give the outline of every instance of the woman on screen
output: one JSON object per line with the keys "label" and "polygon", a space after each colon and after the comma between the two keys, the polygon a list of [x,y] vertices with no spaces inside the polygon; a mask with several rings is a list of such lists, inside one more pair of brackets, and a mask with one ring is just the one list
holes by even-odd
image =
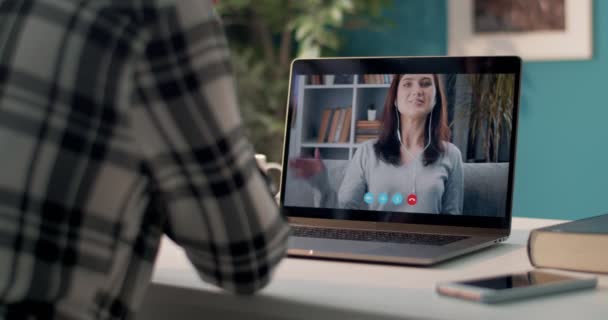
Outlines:
{"label": "woman on screen", "polygon": [[457,147],[449,142],[450,132],[447,123],[447,107],[442,83],[436,74],[403,74],[394,76],[385,100],[380,138],[361,143],[348,166],[343,180],[338,191],[329,189],[328,173],[316,149],[314,159],[297,158],[289,161],[290,168],[294,169],[296,177],[307,179],[323,198],[322,204],[333,204],[339,208],[427,213],[462,214],[463,196],[463,177],[461,153]]}

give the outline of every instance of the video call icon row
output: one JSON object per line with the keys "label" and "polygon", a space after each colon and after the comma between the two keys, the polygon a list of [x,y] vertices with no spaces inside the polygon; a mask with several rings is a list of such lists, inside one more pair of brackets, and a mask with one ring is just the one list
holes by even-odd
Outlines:
{"label": "video call icon row", "polygon": [[[403,202],[404,198],[402,194],[400,193],[394,193],[391,198],[390,196],[390,201],[395,205],[401,205]],[[369,192],[367,192],[364,196],[363,201],[369,205],[373,204],[376,199],[373,193]],[[382,205],[388,203],[389,199],[389,195],[386,193],[380,193],[377,197],[377,202]]]}

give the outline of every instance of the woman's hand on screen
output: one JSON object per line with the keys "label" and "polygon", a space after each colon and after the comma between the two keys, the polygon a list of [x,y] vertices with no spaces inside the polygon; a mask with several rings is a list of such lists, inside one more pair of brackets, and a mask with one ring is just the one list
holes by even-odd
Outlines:
{"label": "woman's hand on screen", "polygon": [[322,161],[320,157],[320,153],[318,148],[316,148],[314,154],[314,158],[305,158],[301,157],[289,160],[289,167],[295,169],[295,173],[296,177],[305,179],[310,178],[318,174],[324,170],[324,166]]}

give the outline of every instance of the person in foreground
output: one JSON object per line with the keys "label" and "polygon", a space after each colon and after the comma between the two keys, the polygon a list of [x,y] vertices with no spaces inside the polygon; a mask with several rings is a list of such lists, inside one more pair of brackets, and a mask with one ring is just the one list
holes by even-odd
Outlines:
{"label": "person in foreground", "polygon": [[140,1],[97,1],[13,0],[0,2],[0,212],[0,319],[118,319],[133,318],[148,286],[161,237],[165,233],[184,249],[202,279],[234,293],[250,294],[267,285],[272,272],[285,253],[288,227],[256,166],[253,151],[244,134],[236,103],[226,40],[210,2],[199,0]]}
{"label": "person in foreground", "polygon": [[[379,138],[364,142],[359,147],[348,165],[339,190],[328,190],[328,174],[316,149],[314,159],[298,158],[290,160],[290,167],[294,169],[296,177],[307,179],[316,190],[323,203],[337,203],[337,208],[382,210],[419,213],[446,214],[462,214],[463,200],[463,170],[460,150],[450,142],[450,132],[447,123],[447,103],[441,82],[436,74],[400,74],[394,76],[385,100],[381,132]],[[367,197],[374,197],[374,201],[368,201]]]}

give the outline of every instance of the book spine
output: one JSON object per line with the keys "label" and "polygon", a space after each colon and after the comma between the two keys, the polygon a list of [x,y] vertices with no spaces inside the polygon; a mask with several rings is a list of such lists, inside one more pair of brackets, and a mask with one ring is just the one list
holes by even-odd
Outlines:
{"label": "book spine", "polygon": [[380,134],[380,131],[382,131],[378,128],[356,128],[356,134],[367,135],[371,135]]}
{"label": "book spine", "polygon": [[337,131],[338,121],[340,109],[336,109],[331,113],[333,113],[331,123],[331,125],[327,139],[326,138],[325,142],[329,143],[333,142],[333,137],[335,137],[336,129]]}
{"label": "book spine", "polygon": [[529,260],[532,266],[537,267],[537,264],[535,260],[533,246],[535,245],[535,241],[538,235],[538,231],[534,230],[532,230],[529,235],[527,243],[527,252]]}
{"label": "book spine", "polygon": [[[573,232],[563,230],[568,227],[567,223],[560,225],[563,227],[555,226],[532,230],[528,239],[527,247],[530,264],[536,267],[543,268],[549,268],[583,272],[593,272],[608,273],[608,256],[603,254],[608,246],[608,234],[604,233],[586,232],[579,229]],[[599,226],[593,226],[597,230]]]}
{"label": "book spine", "polygon": [[382,126],[378,123],[361,123],[358,121],[357,120],[356,126],[358,127],[375,128],[379,128]]}
{"label": "book spine", "polygon": [[345,112],[345,115],[343,123],[342,131],[340,137],[339,142],[344,143],[348,142],[350,135],[350,131],[352,119],[352,107],[348,107]]}
{"label": "book spine", "polygon": [[342,129],[343,129],[343,126],[345,114],[346,109],[342,108],[338,110],[340,111],[339,112],[338,125],[334,136],[333,137],[332,142],[339,142]]}
{"label": "book spine", "polygon": [[324,109],[322,113],[321,122],[317,140],[318,143],[323,143],[327,134],[327,131],[330,123],[331,113],[332,109]]}

